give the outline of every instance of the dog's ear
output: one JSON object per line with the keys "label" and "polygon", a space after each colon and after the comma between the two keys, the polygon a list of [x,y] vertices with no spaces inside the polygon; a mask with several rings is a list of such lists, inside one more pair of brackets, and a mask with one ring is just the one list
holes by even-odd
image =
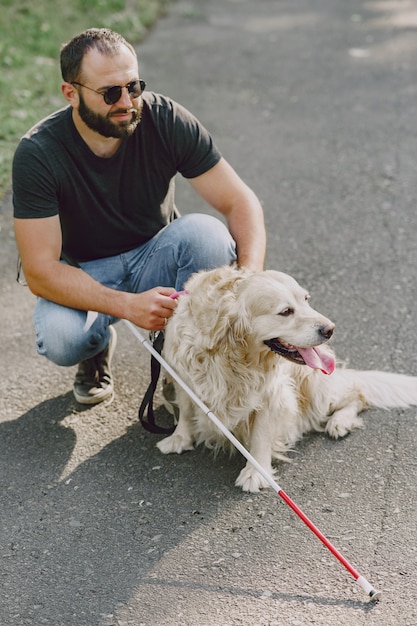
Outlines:
{"label": "dog's ear", "polygon": [[204,349],[211,350],[219,349],[220,345],[244,341],[248,328],[249,320],[243,303],[238,300],[239,285],[246,278],[246,271],[226,266],[212,271],[196,273],[188,282],[186,287],[190,295],[189,307],[194,327],[199,336],[199,343]]}
{"label": "dog's ear", "polygon": [[241,281],[235,285],[234,298],[233,306],[229,309],[229,320],[228,333],[234,337],[236,342],[246,342],[246,339],[251,329],[251,317],[248,311],[245,300],[241,296],[241,287],[242,281]]}

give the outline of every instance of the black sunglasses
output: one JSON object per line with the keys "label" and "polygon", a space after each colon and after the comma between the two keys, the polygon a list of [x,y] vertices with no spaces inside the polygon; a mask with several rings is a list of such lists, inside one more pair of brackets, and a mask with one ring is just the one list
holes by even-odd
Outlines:
{"label": "black sunglasses", "polygon": [[144,80],[136,80],[131,82],[124,86],[118,86],[118,85],[109,87],[103,91],[99,91],[91,88],[78,82],[74,81],[70,84],[80,86],[88,89],[102,96],[106,104],[112,105],[119,101],[121,97],[123,88],[127,88],[130,98],[135,98],[139,97],[146,88],[146,84]]}

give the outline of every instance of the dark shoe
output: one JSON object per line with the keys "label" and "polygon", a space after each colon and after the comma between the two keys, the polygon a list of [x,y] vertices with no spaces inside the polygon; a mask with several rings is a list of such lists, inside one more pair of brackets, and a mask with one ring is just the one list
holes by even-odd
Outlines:
{"label": "dark shoe", "polygon": [[78,403],[91,405],[106,401],[111,402],[114,397],[114,391],[111,370],[111,360],[113,356],[117,341],[117,335],[114,326],[109,327],[110,336],[108,345],[104,350],[95,356],[79,363],[74,383],[73,392]]}

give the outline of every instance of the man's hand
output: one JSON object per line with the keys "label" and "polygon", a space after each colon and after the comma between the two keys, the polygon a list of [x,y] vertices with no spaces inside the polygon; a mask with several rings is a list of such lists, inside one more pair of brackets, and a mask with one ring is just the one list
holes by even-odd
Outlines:
{"label": "man's hand", "polygon": [[169,296],[175,293],[175,288],[157,287],[150,290],[137,294],[129,294],[129,304],[123,317],[138,326],[147,330],[154,331],[163,330],[168,320],[172,315],[177,305],[177,300]]}

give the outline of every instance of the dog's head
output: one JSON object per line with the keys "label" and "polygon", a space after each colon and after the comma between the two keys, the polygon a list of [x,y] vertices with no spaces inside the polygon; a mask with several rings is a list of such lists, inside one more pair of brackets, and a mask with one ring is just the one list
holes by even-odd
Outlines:
{"label": "dog's head", "polygon": [[298,284],[295,279],[284,273],[271,270],[254,274],[241,283],[238,292],[238,300],[243,303],[250,322],[250,333],[252,342],[263,344],[275,353],[298,364],[306,364],[315,369],[319,369],[328,375],[333,372],[335,365],[333,354],[318,347],[331,339],[335,326],[330,320],[316,311],[309,305],[309,293]]}
{"label": "dog's head", "polygon": [[246,349],[252,358],[260,359],[271,351],[298,364],[305,364],[329,374],[335,369],[334,357],[328,352],[317,347],[329,340],[334,330],[334,324],[310,306],[308,293],[289,275],[272,270],[254,273],[227,267],[198,273],[189,280],[186,286],[190,297],[184,298],[182,304],[190,310],[188,317],[198,334],[198,343],[203,349],[213,351],[217,350],[230,351]]}

